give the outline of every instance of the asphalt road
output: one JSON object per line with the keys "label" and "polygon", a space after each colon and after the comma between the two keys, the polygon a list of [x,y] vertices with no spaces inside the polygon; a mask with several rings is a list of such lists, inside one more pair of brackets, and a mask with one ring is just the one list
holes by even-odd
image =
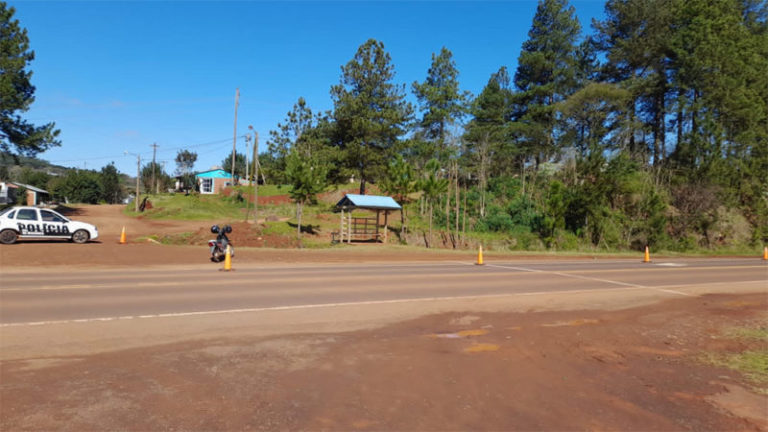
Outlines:
{"label": "asphalt road", "polygon": [[551,261],[487,262],[482,266],[458,262],[397,264],[270,266],[238,266],[236,259],[233,272],[222,272],[216,264],[187,267],[106,270],[33,272],[29,270],[0,272],[0,327],[34,326],[52,324],[127,320],[141,318],[214,315],[271,310],[309,309],[337,305],[368,305],[434,301],[444,299],[463,299],[519,296],[542,293],[637,290],[646,290],[681,296],[691,295],[678,287],[699,285],[749,282],[768,285],[768,263],[758,259],[682,259],[642,263],[636,260],[592,261]]}

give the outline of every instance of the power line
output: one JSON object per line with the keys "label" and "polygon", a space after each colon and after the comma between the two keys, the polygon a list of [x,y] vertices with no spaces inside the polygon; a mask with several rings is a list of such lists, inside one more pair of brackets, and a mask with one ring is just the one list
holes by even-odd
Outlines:
{"label": "power line", "polygon": [[[119,155],[105,156],[85,158],[69,159],[46,160],[50,163],[77,162],[101,160],[121,158],[125,156],[121,154]],[[231,139],[229,138],[207,142],[167,149],[160,152],[162,153],[193,148],[197,148],[211,145],[228,143]],[[149,151],[144,153],[138,153],[144,156],[149,156]],[[243,138],[248,134],[243,134],[237,138]]]}

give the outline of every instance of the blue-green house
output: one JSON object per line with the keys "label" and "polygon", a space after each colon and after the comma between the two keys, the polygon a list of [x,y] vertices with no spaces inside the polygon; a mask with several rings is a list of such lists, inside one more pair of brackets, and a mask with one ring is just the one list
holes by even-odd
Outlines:
{"label": "blue-green house", "polygon": [[222,169],[215,169],[206,171],[196,174],[195,178],[201,194],[218,194],[224,188],[233,184],[232,175]]}

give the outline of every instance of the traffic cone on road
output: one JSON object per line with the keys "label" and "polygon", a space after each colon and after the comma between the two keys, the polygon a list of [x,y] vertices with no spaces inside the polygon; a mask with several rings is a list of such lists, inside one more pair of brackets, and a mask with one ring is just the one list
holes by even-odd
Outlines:
{"label": "traffic cone on road", "polygon": [[648,263],[651,262],[650,257],[649,251],[649,247],[647,245],[645,248],[645,252],[643,261],[644,263]]}
{"label": "traffic cone on road", "polygon": [[121,244],[125,244],[126,242],[126,234],[125,227],[123,226],[121,234],[119,243]]}
{"label": "traffic cone on road", "polygon": [[484,265],[483,258],[483,254],[482,245],[479,246],[479,247],[477,260],[476,265]]}
{"label": "traffic cone on road", "polygon": [[228,244],[226,250],[225,254],[225,258],[223,271],[230,271],[232,270],[231,259],[231,254],[229,245]]}
{"label": "traffic cone on road", "polygon": [[768,247],[764,247],[763,260],[768,261]]}

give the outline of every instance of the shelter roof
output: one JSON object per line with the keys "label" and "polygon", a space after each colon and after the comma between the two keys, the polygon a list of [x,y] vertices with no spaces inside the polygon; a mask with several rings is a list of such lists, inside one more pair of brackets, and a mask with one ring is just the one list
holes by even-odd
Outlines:
{"label": "shelter roof", "polygon": [[365,209],[382,210],[401,210],[402,208],[392,197],[384,196],[363,195],[353,194],[346,194],[336,205],[336,207],[349,207]]}

